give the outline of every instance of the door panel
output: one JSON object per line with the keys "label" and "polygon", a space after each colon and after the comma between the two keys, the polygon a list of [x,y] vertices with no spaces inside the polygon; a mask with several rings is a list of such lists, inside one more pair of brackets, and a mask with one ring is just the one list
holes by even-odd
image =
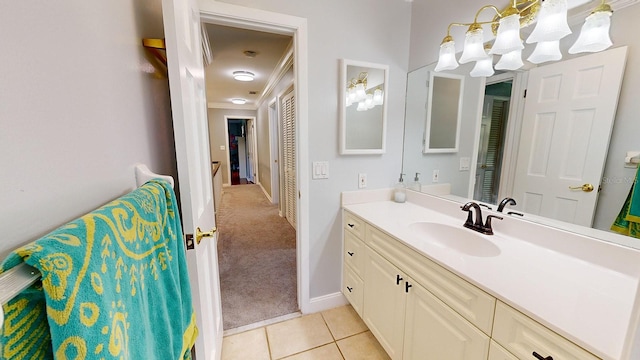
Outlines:
{"label": "door panel", "polygon": [[[170,0],[163,0],[163,14],[173,121],[183,230],[185,234],[194,235],[198,227],[206,232],[215,227],[211,166],[207,126],[204,75],[200,42],[200,29],[199,10],[195,0],[176,1]],[[191,241],[192,250],[187,250],[187,257],[193,302],[199,334],[195,344],[196,356],[200,359],[219,359],[221,355],[222,331],[222,323],[216,245],[216,235],[199,242]]]}
{"label": "door panel", "polygon": [[[529,74],[529,88],[524,111],[513,196],[520,203],[518,207],[526,212],[585,226],[591,226],[596,204],[613,123],[625,65],[627,48],[622,47],[532,69]],[[569,188],[591,183],[596,190],[590,192]]]}

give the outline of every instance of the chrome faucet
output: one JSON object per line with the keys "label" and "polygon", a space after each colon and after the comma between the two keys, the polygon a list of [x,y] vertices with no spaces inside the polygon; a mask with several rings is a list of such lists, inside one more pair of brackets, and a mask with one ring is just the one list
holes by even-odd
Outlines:
{"label": "chrome faucet", "polygon": [[[483,224],[482,214],[480,206],[474,202],[469,202],[460,208],[464,211],[468,211],[468,215],[466,220],[463,226],[476,231],[488,235],[493,235],[492,224],[491,220],[494,218],[501,220],[504,218],[494,215],[488,215],[486,219],[486,223]],[[475,220],[474,222],[473,217],[472,213],[475,209]]]}
{"label": "chrome faucet", "polygon": [[498,206],[497,211],[499,212],[503,212],[504,207],[508,204],[513,205],[517,205],[515,200],[513,198],[507,197],[503,199]]}

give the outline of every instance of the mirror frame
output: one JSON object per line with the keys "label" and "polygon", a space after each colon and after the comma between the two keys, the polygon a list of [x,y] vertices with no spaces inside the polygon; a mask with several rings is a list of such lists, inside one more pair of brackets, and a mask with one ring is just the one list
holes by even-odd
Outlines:
{"label": "mirror frame", "polygon": [[[346,155],[384,154],[386,151],[387,115],[389,67],[388,65],[360,61],[345,59],[340,59],[340,71],[339,94],[340,98],[339,103],[340,139],[340,155]],[[347,79],[347,66],[353,66],[369,68],[384,71],[384,77],[383,92],[381,146],[380,148],[362,149],[352,149],[348,148],[346,143],[347,137],[347,112],[346,99],[347,93],[346,89]]]}
{"label": "mirror frame", "polygon": [[[423,141],[424,145],[423,150],[423,154],[434,153],[457,153],[459,149],[460,130],[462,113],[465,77],[461,75],[445,73],[437,73],[434,71],[430,71],[429,76],[427,104],[427,113],[425,131]],[[430,148],[430,142],[431,128],[433,121],[433,101],[435,89],[434,90],[435,78],[441,78],[456,79],[460,81],[460,85],[458,91],[456,125],[455,143],[453,147],[445,148]]]}

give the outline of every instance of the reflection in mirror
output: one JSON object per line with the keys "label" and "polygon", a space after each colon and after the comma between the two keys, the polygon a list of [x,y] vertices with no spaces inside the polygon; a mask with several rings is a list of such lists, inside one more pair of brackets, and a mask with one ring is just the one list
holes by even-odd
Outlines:
{"label": "reflection in mirror", "polygon": [[424,153],[434,153],[457,152],[461,119],[462,97],[464,86],[464,76],[454,74],[438,73],[431,70],[429,80],[429,88],[428,93],[426,126],[424,143],[425,143]]}
{"label": "reflection in mirror", "polygon": [[[495,126],[503,129],[481,129],[483,115],[492,115],[489,108],[485,109],[485,84],[476,92],[465,89],[463,101],[460,147],[458,154],[424,154],[420,151],[423,139],[420,124],[427,95],[426,84],[428,71],[433,70],[435,63],[409,72],[407,89],[403,172],[427,174],[422,183],[423,190],[429,188],[432,171],[439,170],[439,185],[449,184],[451,189],[449,198],[462,202],[475,198],[487,203],[496,203],[509,194],[519,202],[517,206],[509,205],[506,210],[525,211],[524,219],[557,227],[640,249],[639,241],[610,232],[610,227],[618,214],[633,184],[637,168],[624,165],[627,151],[640,150],[638,139],[640,124],[637,120],[638,105],[635,94],[640,93],[640,82],[633,80],[640,77],[640,39],[630,33],[640,14],[640,5],[633,5],[616,12],[611,34],[617,48],[629,45],[623,84],[618,96],[613,94],[618,100],[612,129],[592,131],[593,136],[586,136],[587,127],[574,125],[574,137],[567,137],[559,143],[565,147],[548,151],[548,157],[523,153],[519,156],[516,141],[523,141],[537,146],[541,140],[553,138],[541,135],[543,120],[537,129],[523,126],[524,103],[533,97],[527,71],[501,73],[502,78],[488,78],[486,84],[489,88],[492,82],[511,82],[512,95],[508,104],[502,104],[503,111],[508,107],[507,122]],[[561,158],[560,164],[569,182],[558,187],[568,191],[570,186],[578,188],[568,194],[572,196],[586,195],[597,199],[589,219],[592,228],[568,223],[562,215],[570,213],[561,206],[549,215],[533,216],[536,210],[525,208],[525,204],[534,208],[543,206],[531,199],[525,200],[525,194],[534,190],[523,188],[518,196],[514,190],[522,186],[516,184],[516,172],[526,174],[528,170],[538,170],[550,160],[558,162]],[[584,167],[594,167],[579,161],[579,157],[593,160],[603,172],[597,180],[579,181],[576,175]],[[605,148],[599,155],[577,151],[592,144],[592,140],[605,142]],[[584,183],[592,184],[595,190],[588,192],[582,190]],[[562,46],[565,51],[575,38],[575,33]],[[570,118],[564,117],[555,124],[571,124]],[[472,88],[472,78],[465,78],[465,88]],[[464,63],[461,73],[469,73],[471,67]],[[528,186],[528,179],[517,180],[524,186]],[[494,98],[502,101],[503,94],[493,94]],[[523,99],[524,92],[528,87],[527,96]],[[492,107],[500,106],[494,100]],[[492,124],[485,120],[485,127]],[[554,89],[548,81],[549,89]],[[471,118],[476,123],[468,123]]]}
{"label": "reflection in mirror", "polygon": [[388,73],[388,66],[384,65],[343,59],[341,63],[340,100],[340,119],[341,129],[340,154],[381,154],[385,152],[386,136],[386,108]]}

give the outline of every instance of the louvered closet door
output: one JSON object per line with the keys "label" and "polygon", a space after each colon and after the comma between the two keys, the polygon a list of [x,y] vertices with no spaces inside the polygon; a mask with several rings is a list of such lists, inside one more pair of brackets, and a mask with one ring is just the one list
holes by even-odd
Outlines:
{"label": "louvered closet door", "polygon": [[285,207],[284,212],[285,216],[291,225],[295,228],[296,224],[297,195],[296,176],[296,158],[295,135],[295,97],[293,91],[283,97],[281,101],[281,118],[282,124],[281,124],[283,144],[284,186],[284,203]]}

